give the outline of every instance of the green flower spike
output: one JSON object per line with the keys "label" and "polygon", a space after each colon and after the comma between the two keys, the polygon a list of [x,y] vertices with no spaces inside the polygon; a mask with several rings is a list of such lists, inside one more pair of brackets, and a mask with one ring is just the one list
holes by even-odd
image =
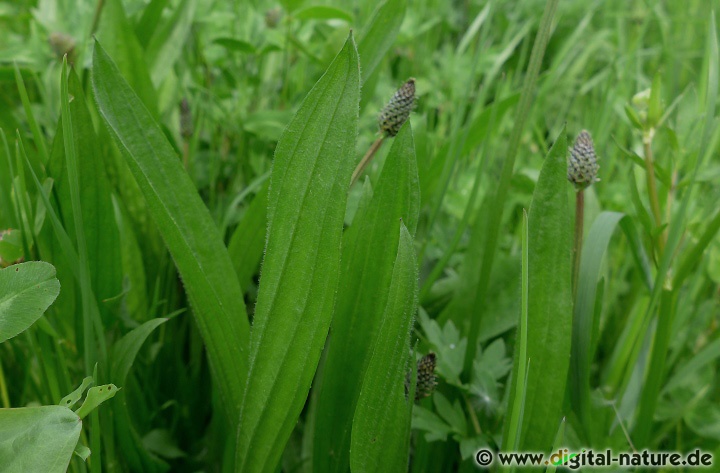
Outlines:
{"label": "green flower spike", "polygon": [[379,117],[379,124],[380,130],[389,136],[394,137],[408,118],[415,105],[415,79],[411,78],[397,90],[386,106],[381,111]]}
{"label": "green flower spike", "polygon": [[567,175],[568,180],[574,184],[577,190],[585,189],[593,183],[600,180],[597,177],[599,168],[592,138],[588,131],[582,130],[576,139],[573,147],[569,149],[570,153]]}

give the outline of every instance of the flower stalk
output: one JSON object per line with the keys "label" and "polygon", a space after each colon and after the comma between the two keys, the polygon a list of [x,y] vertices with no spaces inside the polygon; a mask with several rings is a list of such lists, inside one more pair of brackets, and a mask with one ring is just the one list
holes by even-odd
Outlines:
{"label": "flower stalk", "polygon": [[582,130],[575,140],[573,147],[569,149],[568,173],[568,180],[575,185],[576,191],[575,226],[573,252],[573,296],[576,296],[583,239],[584,221],[584,190],[598,180],[597,175],[599,167],[592,137],[588,131]]}
{"label": "flower stalk", "polygon": [[351,186],[356,182],[359,177],[371,162],[374,156],[380,148],[385,138],[390,137],[394,137],[399,131],[408,118],[415,105],[415,79],[410,77],[395,93],[388,103],[381,111],[378,117],[378,123],[381,136],[374,141],[352,174]]}

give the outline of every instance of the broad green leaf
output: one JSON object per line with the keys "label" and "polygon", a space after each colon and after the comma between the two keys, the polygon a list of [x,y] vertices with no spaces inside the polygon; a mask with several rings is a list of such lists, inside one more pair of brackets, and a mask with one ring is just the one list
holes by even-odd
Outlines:
{"label": "broad green leaf", "polygon": [[401,222],[399,243],[382,322],[363,381],[353,420],[350,459],[351,468],[354,473],[384,471],[407,471],[409,459],[411,413],[414,400],[408,398],[405,384],[411,358],[410,340],[417,300],[417,266],[412,236]]}
{"label": "broad green leaf", "polygon": [[317,5],[319,6],[311,6],[299,9],[292,14],[296,19],[305,20],[326,20],[337,19],[352,23],[353,17],[351,13],[343,9],[335,7]]}
{"label": "broad green leaf", "polygon": [[569,363],[572,329],[571,257],[572,229],[567,191],[566,164],[567,143],[564,128],[545,159],[533,196],[528,218],[528,311],[527,356],[532,366],[528,375],[521,448],[527,451],[548,451],[555,433],[557,424],[563,416],[562,409]]}
{"label": "broad green leaf", "polygon": [[144,195],[148,210],[154,219],[182,277],[200,332],[207,347],[210,365],[228,414],[234,417],[240,404],[247,373],[247,348],[249,329],[242,293],[226,250],[215,224],[177,156],[159,127],[102,47],[96,43],[93,61],[93,84],[99,110]]}
{"label": "broad green leaf", "polygon": [[382,59],[394,43],[404,19],[406,7],[406,0],[386,0],[375,11],[358,44],[358,51],[362,66],[362,79],[363,83],[372,75]]}
{"label": "broad green leaf", "polygon": [[267,207],[269,182],[266,182],[247,208],[244,216],[235,230],[228,245],[228,251],[242,288],[247,288],[251,281],[252,276],[256,273],[262,257],[266,236]]}
{"label": "broad green leaf", "polygon": [[624,214],[616,212],[602,212],[596,219],[587,233],[582,249],[576,298],[573,311],[572,338],[572,348],[570,382],[571,402],[579,417],[586,435],[591,435],[592,429],[590,391],[590,377],[593,340],[593,328],[595,324],[596,289],[602,261],[611,238],[617,226]]}
{"label": "broad green leaf", "polygon": [[268,199],[268,234],[251,339],[249,378],[242,405],[237,447],[236,470],[247,472],[275,471],[280,456],[305,402],[330,325],[338,281],[340,262],[340,247],[347,191],[350,182],[357,130],[359,91],[359,65],[354,41],[351,35],[342,50],[305,99],[280,140],[275,153]]}
{"label": "broad green leaf", "polygon": [[82,422],[77,414],[64,406],[42,406],[10,409],[0,409],[0,463],[4,472],[11,473],[43,472],[48,473],[65,473],[80,436]]}
{"label": "broad green leaf", "polygon": [[411,125],[407,122],[395,138],[368,206],[359,210],[350,228],[343,237],[342,261],[339,287],[333,320],[332,336],[328,343],[328,353],[318,401],[314,447],[314,468],[318,471],[346,471],[348,467],[351,426],[365,371],[371,358],[374,342],[380,332],[400,236],[397,229],[398,221],[403,220],[412,235],[415,231],[419,213],[420,197]]}
{"label": "broad green leaf", "polygon": [[60,289],[60,284],[55,275],[55,268],[49,263],[38,261],[16,264],[0,270],[0,343],[19,334],[30,327],[47,309],[58,296]]}

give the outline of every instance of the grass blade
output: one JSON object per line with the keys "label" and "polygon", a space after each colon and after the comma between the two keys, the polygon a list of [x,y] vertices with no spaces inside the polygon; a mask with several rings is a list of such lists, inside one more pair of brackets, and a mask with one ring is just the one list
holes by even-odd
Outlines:
{"label": "grass blade", "polygon": [[96,43],[93,59],[93,84],[99,110],[143,193],[149,211],[155,220],[183,280],[199,329],[207,348],[211,368],[229,415],[235,415],[240,404],[247,371],[247,346],[249,338],[249,328],[242,293],[229,258],[216,226],[174,151],[159,127],[100,44]]}
{"label": "grass blade", "polygon": [[350,181],[357,126],[360,78],[357,52],[352,35],[326,72],[310,92],[280,139],[275,153],[268,199],[268,235],[251,341],[249,378],[242,404],[237,447],[236,470],[248,472],[274,471],[286,442],[304,405],[331,321],[340,264],[340,247],[347,191]]}

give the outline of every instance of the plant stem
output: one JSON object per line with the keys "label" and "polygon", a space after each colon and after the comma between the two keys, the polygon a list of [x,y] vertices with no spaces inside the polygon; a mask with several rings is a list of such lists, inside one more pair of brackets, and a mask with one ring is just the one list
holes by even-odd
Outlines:
{"label": "plant stem", "polygon": [[381,146],[384,140],[384,135],[378,138],[370,147],[360,162],[357,166],[352,175],[351,186],[355,183],[360,175],[365,169],[369,164],[374,156]]}
{"label": "plant stem", "polygon": [[472,405],[472,404],[466,394],[463,393],[463,398],[466,404],[467,409],[476,435],[482,435],[482,430],[480,426],[479,421]]}
{"label": "plant stem", "polygon": [[[643,138],[646,172],[647,184],[651,208],[657,227],[662,226],[662,215],[660,207],[654,168],[653,158],[651,145],[654,134],[654,130],[652,129],[644,133]],[[662,254],[665,244],[665,232],[663,232],[659,238],[657,243],[658,247],[658,253]]]}
{"label": "plant stem", "polygon": [[578,285],[579,271],[582,247],[584,224],[584,189],[580,189],[576,193],[575,229],[573,253],[573,300],[575,300]]}

